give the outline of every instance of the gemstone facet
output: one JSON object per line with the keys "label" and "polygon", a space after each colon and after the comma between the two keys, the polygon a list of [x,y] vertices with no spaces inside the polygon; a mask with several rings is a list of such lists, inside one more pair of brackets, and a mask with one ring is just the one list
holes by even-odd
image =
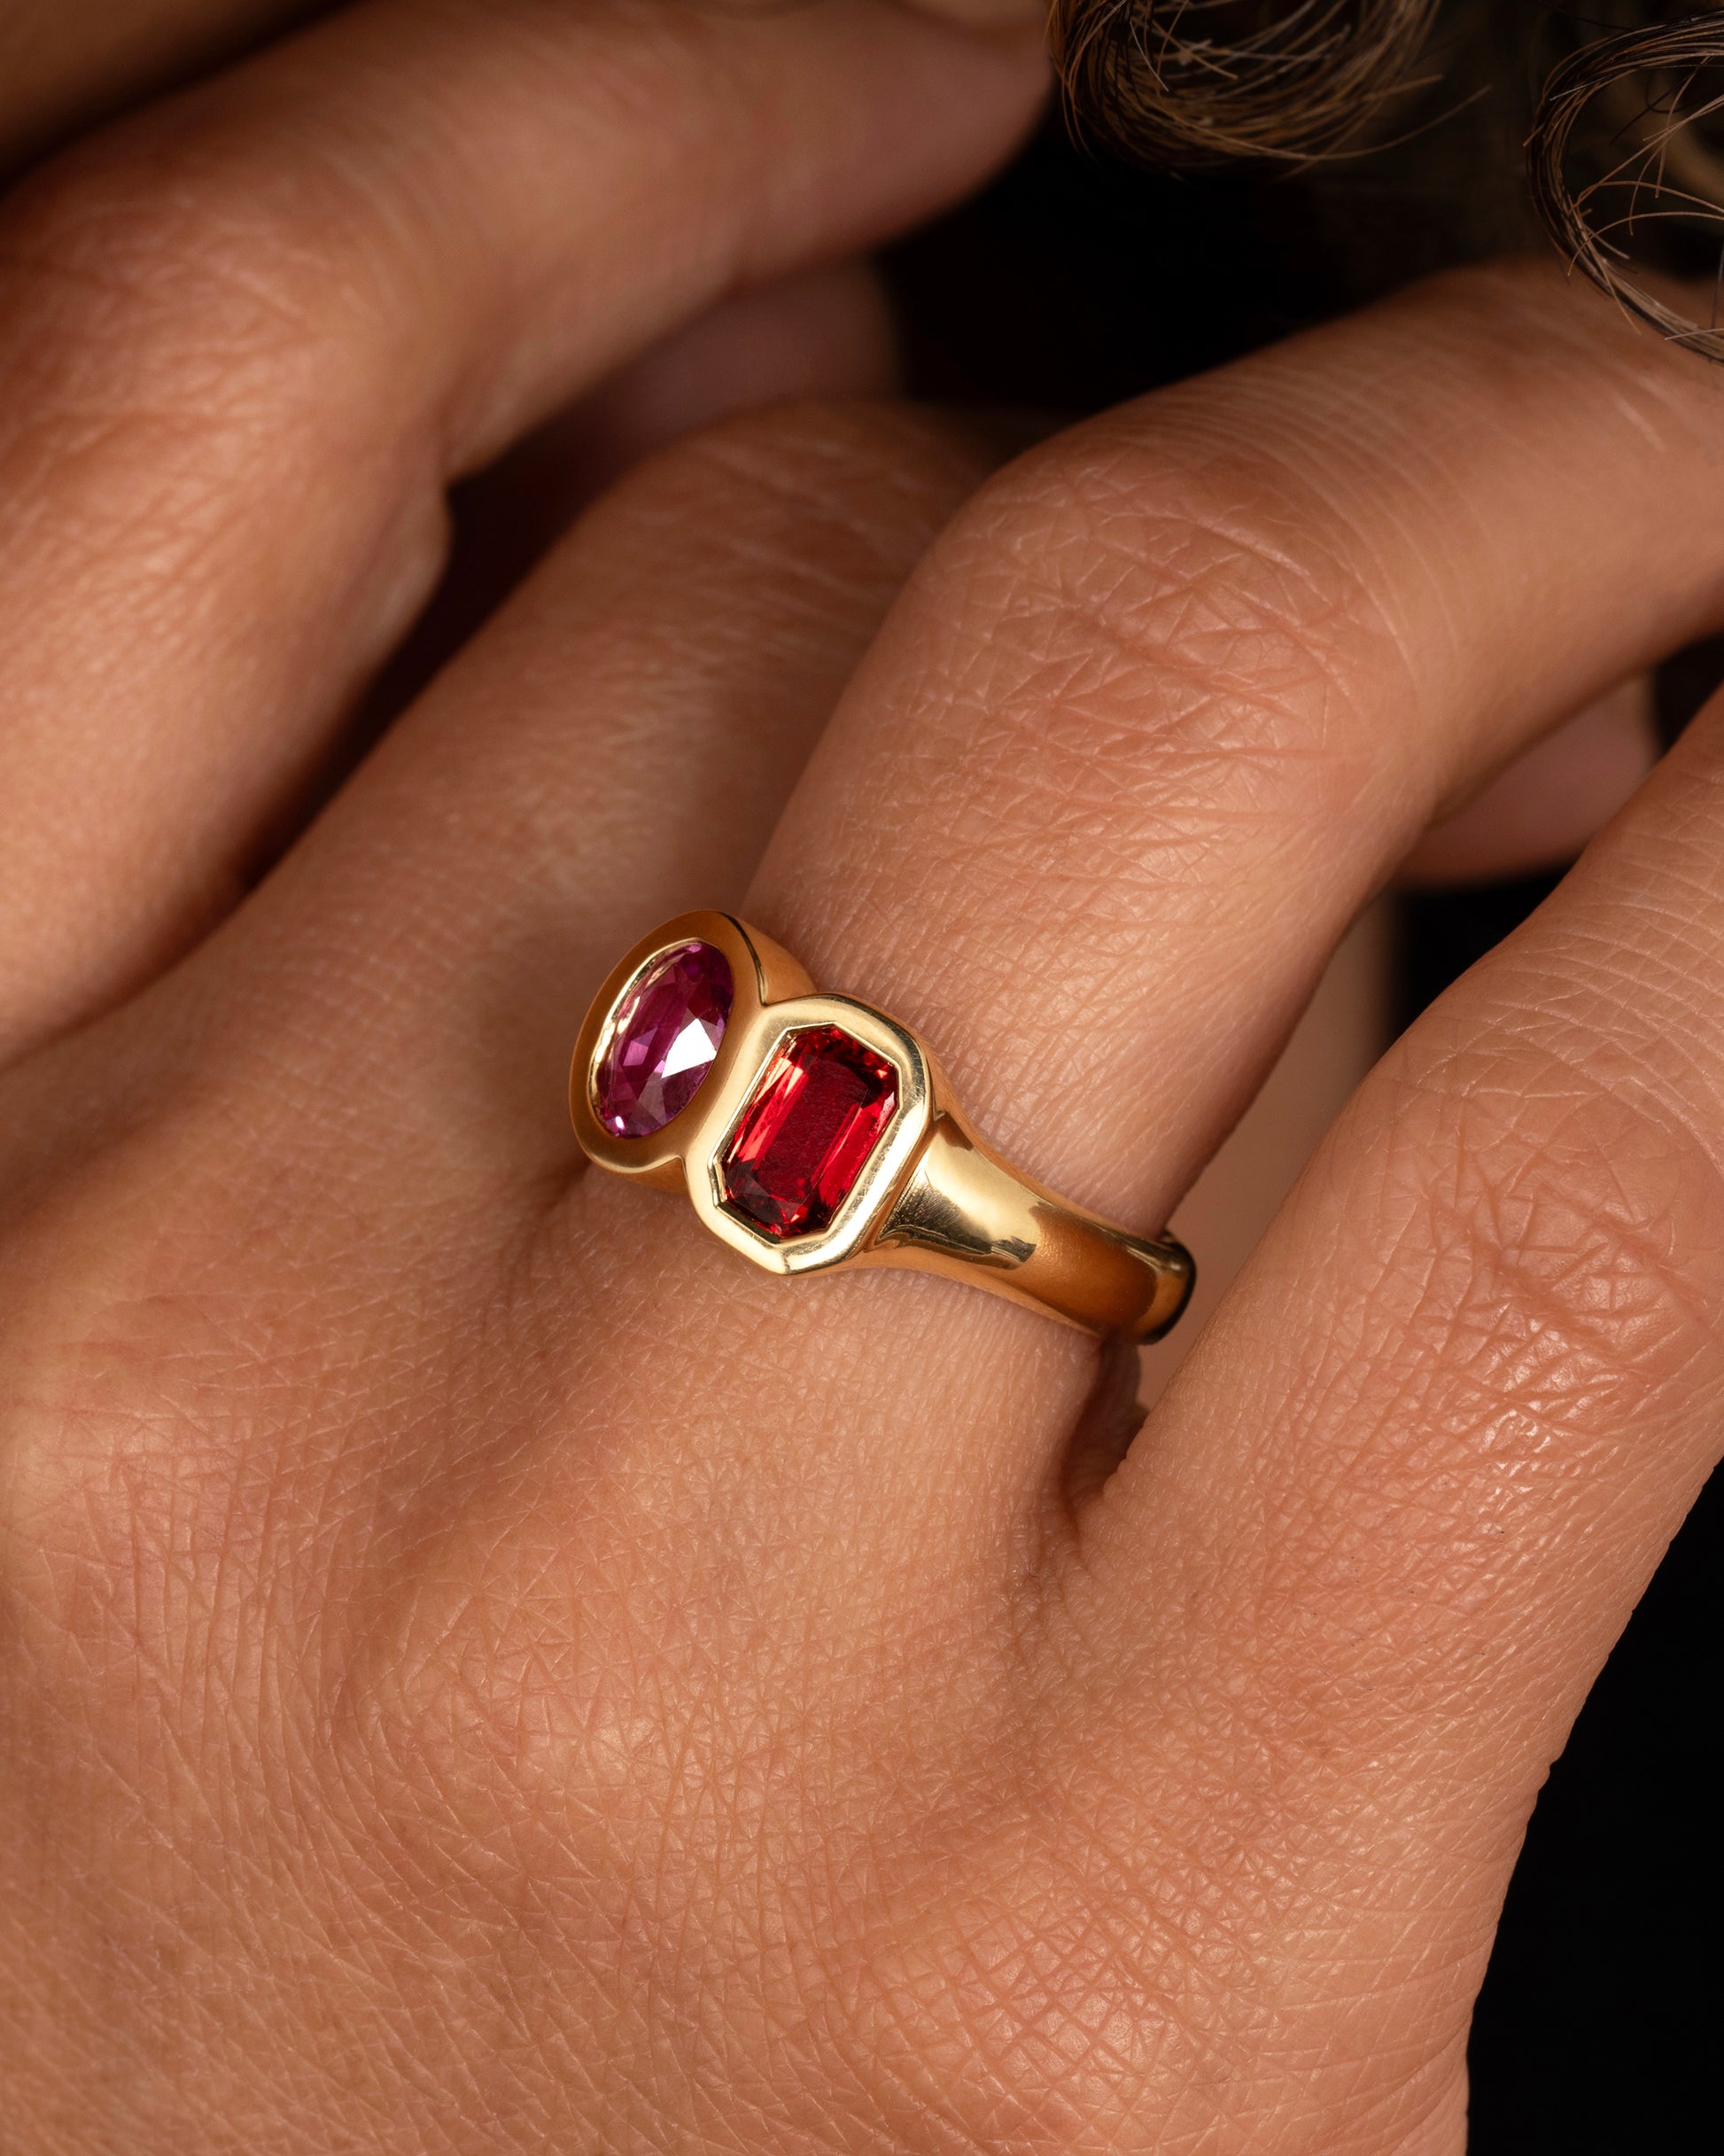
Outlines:
{"label": "gemstone facet", "polygon": [[728,1023],[734,995],[732,969],[721,951],[695,940],[659,953],[628,986],[618,1001],[594,1080],[594,1106],[603,1127],[619,1138],[641,1138],[662,1129],[693,1100],[713,1062]]}
{"label": "gemstone facet", "polygon": [[892,1064],[835,1024],[798,1030],[780,1043],[754,1089],[718,1165],[719,1187],[725,1209],[778,1241],[819,1232],[829,1226],[856,1183],[893,1116],[897,1103],[897,1075]]}

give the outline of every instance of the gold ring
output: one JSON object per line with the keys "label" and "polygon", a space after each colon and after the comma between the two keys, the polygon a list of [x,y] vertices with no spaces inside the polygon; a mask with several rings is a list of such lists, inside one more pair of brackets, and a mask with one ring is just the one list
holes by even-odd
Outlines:
{"label": "gold ring", "polygon": [[729,915],[703,910],[672,920],[632,948],[600,989],[578,1038],[570,1086],[572,1119],[581,1147],[598,1166],[687,1196],[707,1228],[740,1254],[780,1276],[864,1266],[911,1268],[963,1281],[1104,1335],[1143,1341],[1161,1336],[1183,1312],[1194,1280],[1192,1259],[1177,1241],[1138,1237],[1058,1197],[1008,1164],[971,1129],[928,1046],[910,1029],[858,1000],[819,993],[802,965],[767,937]]}

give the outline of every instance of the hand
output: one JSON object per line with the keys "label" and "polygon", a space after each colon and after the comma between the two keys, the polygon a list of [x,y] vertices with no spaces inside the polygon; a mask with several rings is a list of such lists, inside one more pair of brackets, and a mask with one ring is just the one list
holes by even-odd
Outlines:
{"label": "hand", "polygon": [[771,19],[493,4],[362,10],[88,153],[13,206],[4,237],[4,1099],[0,1507],[0,2063],[8,2135],[20,2150],[1122,2151],[1459,2156],[1466,2019],[1520,1829],[1545,1765],[1716,1446],[1724,739],[1703,720],[1546,911],[1405,1038],[1357,1099],[1135,1444],[1081,1337],[959,1288],[905,1275],[773,1283],[704,1240],[683,1208],[571,1167],[562,1065],[587,992],[633,935],[684,905],[740,902],[816,972],[920,1024],[999,1142],[1076,1197],[1155,1226],[1251,1094],[1342,929],[1428,824],[1515,746],[1719,619],[1724,411],[1714,379],[1536,271],[1471,275],[1066,435],[981,486],[870,641],[895,587],[984,473],[984,448],[884,406],[804,407],[734,424],[648,463],[589,514],[260,880],[252,865],[340,758],[340,716],[435,574],[440,489],[735,275],[778,273],[914,213],[1003,150],[1036,94],[1032,63],[858,4]]}

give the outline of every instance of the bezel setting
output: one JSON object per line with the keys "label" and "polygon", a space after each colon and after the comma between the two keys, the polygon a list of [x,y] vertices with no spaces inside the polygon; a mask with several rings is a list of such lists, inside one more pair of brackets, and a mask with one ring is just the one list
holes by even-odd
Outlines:
{"label": "bezel setting", "polygon": [[[806,971],[782,949],[728,915],[702,911],[680,916],[645,938],[620,961],[597,994],[577,1043],[571,1072],[571,1107],[577,1135],[586,1153],[605,1168],[686,1194],[704,1225],[731,1248],[772,1273],[792,1276],[827,1269],[861,1254],[881,1226],[928,1138],[934,1119],[935,1072],[915,1037],[882,1014],[852,999],[816,992]],[[795,1033],[835,1025],[889,1063],[897,1078],[897,1103],[831,1222],[820,1230],[779,1241],[728,1210],[723,1202],[719,1164],[779,1047]],[[625,998],[645,969],[671,949],[694,941],[718,948],[732,967],[733,1002],[726,1031],[705,1078],[689,1102],[658,1131],[636,1138],[617,1137],[600,1119],[594,1086]]]}
{"label": "bezel setting", "polygon": [[[1172,1237],[1144,1237],[1065,1200],[1001,1156],[969,1125],[933,1054],[912,1031],[875,1008],[847,997],[819,992],[803,966],[768,937],[728,915],[703,910],[680,915],[639,942],[611,971],[590,1006],[575,1047],[569,1101],[576,1135],[587,1157],[602,1169],[686,1197],[711,1234],[759,1269],[785,1277],[844,1268],[904,1268],[975,1287],[1088,1332],[1139,1342],[1157,1337],[1179,1318],[1195,1276],[1190,1255]],[[795,1035],[827,1029],[845,1035],[891,1070],[897,1100],[825,1226],[780,1238],[726,1202],[724,1158],[780,1051]],[[620,1021],[619,1005],[648,967],[678,946],[707,944],[730,966],[733,994],[728,1021],[704,1077],[689,1100],[662,1126],[636,1137],[616,1134],[603,1122],[595,1083]],[[835,1155],[797,1150],[815,1144],[821,1110],[811,1106],[799,1141],[786,1138],[783,1199],[796,1203],[796,1176],[818,1179]],[[779,1134],[792,1129],[796,1109],[785,1107]]]}

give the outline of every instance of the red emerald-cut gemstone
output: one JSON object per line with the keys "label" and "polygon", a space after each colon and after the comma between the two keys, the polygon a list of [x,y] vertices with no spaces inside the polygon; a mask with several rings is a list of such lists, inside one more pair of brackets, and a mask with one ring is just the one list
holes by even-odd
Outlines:
{"label": "red emerald-cut gemstone", "polygon": [[734,992],[731,968],[720,950],[695,940],[657,955],[630,985],[617,1004],[608,1046],[594,1078],[595,1104],[602,1125],[617,1136],[640,1139],[664,1127],[693,1098],[709,1071],[726,1028]]}
{"label": "red emerald-cut gemstone", "polygon": [[865,1167],[897,1107],[897,1082],[894,1066],[837,1026],[827,1025],[794,1032],[780,1044],[757,1083],[719,1165],[724,1206],[779,1241],[819,1232],[829,1226]]}

